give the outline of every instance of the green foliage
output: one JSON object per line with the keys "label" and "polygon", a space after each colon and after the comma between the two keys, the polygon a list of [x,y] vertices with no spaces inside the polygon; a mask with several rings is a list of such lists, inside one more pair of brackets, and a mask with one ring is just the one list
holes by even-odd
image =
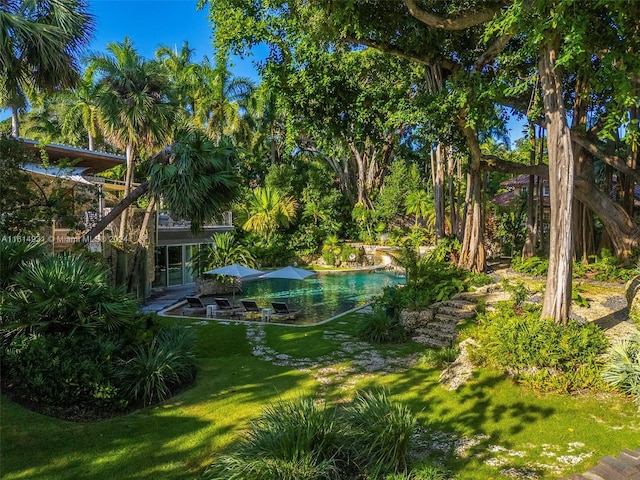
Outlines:
{"label": "green foliage", "polygon": [[576,284],[572,286],[572,293],[571,297],[573,303],[584,308],[589,308],[590,305],[588,299],[587,299],[581,295],[584,291],[584,289],[580,284]]}
{"label": "green foliage", "polygon": [[257,264],[256,260],[247,246],[239,241],[233,232],[225,232],[213,235],[210,239],[212,243],[198,249],[197,254],[193,257],[192,262],[194,273],[201,274],[205,271],[236,263],[249,267],[255,268]]}
{"label": "green foliage", "polygon": [[427,349],[420,359],[420,362],[431,367],[441,369],[455,361],[459,354],[459,350],[455,347],[446,347],[438,349]]}
{"label": "green foliage", "polygon": [[610,347],[604,358],[605,365],[602,372],[602,377],[604,381],[616,387],[625,393],[634,396],[636,402],[640,404],[640,334],[636,333],[629,338],[621,340]]}
{"label": "green foliage", "polygon": [[474,352],[476,359],[496,367],[535,389],[545,391],[576,392],[587,388],[602,389],[602,383],[599,377],[602,365],[601,355],[608,344],[606,337],[599,327],[591,323],[580,325],[571,320],[567,326],[559,325],[548,319],[539,319],[539,309],[522,310],[522,315],[513,315],[513,304],[501,304],[496,312],[481,317],[477,337],[481,346]]}
{"label": "green foliage", "polygon": [[409,472],[390,474],[385,476],[383,480],[446,480],[451,477],[443,467],[431,465],[426,466],[418,467]]}
{"label": "green foliage", "polygon": [[3,314],[2,328],[5,333],[41,333],[70,332],[80,329],[91,331],[113,331],[132,321],[135,314],[137,303],[134,297],[125,293],[124,287],[112,287],[108,281],[108,272],[100,265],[80,256],[66,255],[52,255],[31,262],[14,276],[12,287],[1,294],[0,310]]}
{"label": "green foliage", "polygon": [[626,281],[633,277],[636,273],[634,269],[622,267],[619,260],[607,249],[601,249],[600,256],[594,255],[589,257],[591,263],[585,264],[581,262],[574,262],[573,273],[574,278],[589,276],[594,278],[599,281]]}
{"label": "green foliage", "polygon": [[63,412],[66,417],[85,410],[114,412],[120,410],[128,404],[122,397],[118,388],[115,376],[115,361],[122,344],[118,341],[105,336],[96,336],[78,333],[67,335],[58,333],[51,335],[30,335],[16,336],[2,348],[3,381],[6,388],[13,393],[32,402],[37,403],[47,411]]}
{"label": "green foliage", "polygon": [[299,479],[303,480],[339,478],[337,464],[337,448],[339,427],[335,420],[333,412],[319,405],[311,399],[302,399],[296,402],[280,402],[266,407],[258,419],[253,422],[249,431],[232,453],[223,456],[211,465],[205,474],[205,478],[213,480],[234,479],[256,479],[277,478],[287,480]]}
{"label": "green foliage", "polygon": [[[600,257],[595,255],[590,257],[591,263],[574,262],[573,267],[573,278],[591,277],[599,281],[625,281],[630,279],[636,274],[634,269],[622,267],[618,259],[607,249],[602,249]],[[542,276],[547,274],[549,259],[533,256],[523,262],[520,257],[515,257],[511,263],[511,268],[520,273],[529,275]]]}
{"label": "green foliage", "polygon": [[419,257],[416,249],[405,245],[397,261],[405,268],[406,276],[406,288],[398,290],[397,294],[402,297],[402,305],[416,309],[437,302],[447,300],[466,289],[468,284],[469,272],[458,268],[450,263],[441,259],[447,257],[450,250],[444,246],[439,251],[437,247],[429,256]]}
{"label": "green foliage", "polygon": [[5,288],[11,283],[13,276],[23,268],[23,266],[31,260],[36,260],[46,255],[48,251],[45,243],[41,242],[16,242],[0,239],[0,286]]}
{"label": "green foliage", "polygon": [[350,447],[350,452],[356,465],[371,478],[377,478],[386,474],[406,471],[409,467],[408,453],[410,448],[411,436],[416,426],[417,422],[410,410],[404,405],[396,401],[391,400],[384,391],[376,393],[367,391],[357,393],[353,403],[346,407],[346,419],[350,428],[345,436],[345,440]]}
{"label": "green foliage", "polygon": [[371,393],[365,392],[357,395],[353,402],[341,410],[330,409],[307,398],[292,402],[280,402],[266,407],[258,419],[252,423],[249,431],[233,451],[220,457],[209,467],[204,477],[210,480],[239,479],[328,480],[343,478],[378,478],[387,473],[401,472],[408,468],[408,451],[410,439],[417,422],[407,407],[390,399],[385,393]]}
{"label": "green foliage", "polygon": [[134,355],[124,363],[118,373],[123,390],[129,399],[146,405],[166,399],[177,389],[195,377],[194,355],[195,345],[195,337],[192,332],[183,327],[176,325],[157,334],[148,346],[141,346],[135,349]]}
{"label": "green foliage", "polygon": [[374,308],[372,313],[363,315],[357,326],[357,333],[360,338],[366,341],[378,344],[403,342],[406,338],[406,333],[402,325],[396,317],[388,314],[386,310],[382,308]]}
{"label": "green foliage", "polygon": [[278,229],[290,225],[295,218],[296,212],[298,205],[294,198],[286,194],[282,191],[272,187],[258,187],[249,191],[243,204],[238,212],[237,218],[243,230],[254,233],[265,238],[267,243]]}
{"label": "green foliage", "polygon": [[513,257],[511,264],[511,268],[517,272],[529,275],[541,276],[546,275],[548,268],[549,260],[535,256],[529,258],[524,261],[523,262],[520,256]]}
{"label": "green foliage", "polygon": [[445,237],[447,238],[440,239],[437,244],[435,249],[428,255],[429,260],[440,262],[449,261],[454,262],[459,256],[461,245],[459,241],[456,237]]}
{"label": "green foliage", "polygon": [[161,196],[170,209],[171,216],[176,219],[190,219],[192,230],[197,231],[205,225],[218,219],[237,197],[240,180],[237,173],[234,147],[222,143],[216,146],[202,131],[195,129],[182,131],[176,134],[171,154],[172,161],[166,164],[156,163],[151,167],[150,189],[154,194]]}
{"label": "green foliage", "polygon": [[515,307],[521,307],[530,294],[531,293],[524,283],[524,282],[520,280],[510,281],[505,278],[502,282],[502,286],[505,291],[511,293],[511,300]]}
{"label": "green foliage", "polygon": [[325,240],[322,249],[322,257],[326,264],[331,266],[335,266],[339,265],[343,246],[343,242],[335,235],[329,235]]}

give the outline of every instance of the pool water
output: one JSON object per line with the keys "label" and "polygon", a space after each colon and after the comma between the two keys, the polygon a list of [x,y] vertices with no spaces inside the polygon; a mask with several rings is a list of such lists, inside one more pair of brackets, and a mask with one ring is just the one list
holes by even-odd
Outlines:
{"label": "pool water", "polygon": [[259,307],[271,307],[271,301],[283,301],[289,304],[289,308],[302,311],[294,323],[301,324],[314,324],[345,312],[370,301],[373,297],[382,293],[384,287],[404,284],[405,278],[392,273],[372,270],[368,271],[356,271],[335,273],[321,272],[304,280],[262,279],[243,281],[242,292],[236,293],[235,298],[237,304],[242,297],[255,300]]}

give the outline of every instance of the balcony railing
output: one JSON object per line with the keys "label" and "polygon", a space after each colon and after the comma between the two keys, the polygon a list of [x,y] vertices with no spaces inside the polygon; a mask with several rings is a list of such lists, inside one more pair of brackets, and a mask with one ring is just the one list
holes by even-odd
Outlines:
{"label": "balcony railing", "polygon": [[[191,222],[187,220],[174,220],[165,210],[158,213],[158,229],[187,229],[191,227]],[[228,211],[223,214],[222,217],[218,223],[209,224],[204,226],[203,228],[212,228],[224,226],[228,227],[232,226],[232,212]]]}

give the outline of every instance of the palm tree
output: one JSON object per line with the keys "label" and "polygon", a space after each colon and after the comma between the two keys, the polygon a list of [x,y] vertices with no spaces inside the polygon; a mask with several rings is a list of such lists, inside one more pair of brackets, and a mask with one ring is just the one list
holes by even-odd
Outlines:
{"label": "palm tree", "polygon": [[[125,37],[123,42],[110,43],[107,47],[109,54],[98,54],[89,58],[88,75],[98,75],[98,88],[97,99],[100,125],[107,141],[126,151],[127,165],[124,189],[125,198],[130,192],[133,181],[134,158],[141,148],[152,150],[164,145],[169,139],[175,119],[175,106],[172,100],[172,91],[165,71],[158,62],[145,60],[139,56],[129,38]],[[127,209],[121,215],[120,240],[124,240],[126,233]]]}
{"label": "palm tree", "polygon": [[245,205],[240,214],[240,220],[245,231],[253,232],[259,235],[264,235],[268,241],[279,226],[288,226],[295,217],[295,211],[297,207],[296,201],[291,197],[286,195],[281,191],[271,187],[259,187],[252,190],[248,197]]}
{"label": "palm tree", "polygon": [[172,49],[166,46],[162,46],[157,49],[155,53],[156,60],[161,63],[166,70],[170,80],[175,85],[176,95],[176,102],[183,110],[181,113],[192,120],[195,110],[196,94],[201,85],[199,77],[199,71],[200,65],[191,62],[196,49],[189,48],[189,44],[186,40],[179,51],[176,48]]}
{"label": "palm tree", "polygon": [[213,243],[200,248],[192,260],[195,272],[194,273],[199,274],[205,271],[232,264],[239,264],[256,269],[257,263],[255,258],[250,252],[248,247],[236,241],[235,235],[231,232],[223,232],[225,233],[215,234],[210,238]]}
{"label": "palm tree", "polygon": [[248,104],[254,91],[254,86],[250,79],[242,77],[233,77],[227,66],[226,58],[218,59],[213,67],[205,57],[198,69],[199,83],[200,87],[196,94],[194,115],[196,124],[205,128],[212,139],[218,141],[224,136],[232,136],[243,129],[243,113],[247,110]]}
{"label": "palm tree", "polygon": [[93,17],[88,13],[87,3],[83,0],[59,0],[44,2],[37,0],[15,0],[1,3],[0,11],[0,104],[11,109],[12,115],[12,136],[19,137],[19,125],[18,112],[28,106],[28,92],[73,87],[77,81],[79,69],[77,55],[89,42],[93,29]]}
{"label": "palm tree", "polygon": [[75,141],[81,141],[81,133],[86,132],[89,151],[95,149],[95,141],[99,134],[99,114],[97,98],[97,86],[90,77],[85,75],[74,90],[63,95],[63,100],[67,107],[61,114],[62,133],[68,138],[76,137]]}
{"label": "palm tree", "polygon": [[418,190],[409,193],[405,201],[406,209],[406,214],[415,214],[415,225],[418,225],[419,219],[422,218],[426,218],[430,212],[434,210],[434,204],[428,193],[424,190]]}

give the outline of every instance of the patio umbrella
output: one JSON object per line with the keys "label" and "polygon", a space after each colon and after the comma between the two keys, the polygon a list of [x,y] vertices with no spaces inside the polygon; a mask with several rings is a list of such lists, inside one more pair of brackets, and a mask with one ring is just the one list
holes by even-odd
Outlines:
{"label": "patio umbrella", "polygon": [[[312,275],[316,275],[316,272],[291,266],[287,266],[287,267],[264,274],[259,277],[261,279],[277,279],[298,280],[303,280]],[[291,295],[290,281],[289,284],[289,299]]]}
{"label": "patio umbrella", "polygon": [[[265,273],[262,271],[247,267],[237,264],[232,264],[222,267],[221,267],[203,272],[204,274],[223,275],[237,278],[241,280],[245,278],[258,276]],[[232,291],[232,304],[235,300],[235,291]]]}

